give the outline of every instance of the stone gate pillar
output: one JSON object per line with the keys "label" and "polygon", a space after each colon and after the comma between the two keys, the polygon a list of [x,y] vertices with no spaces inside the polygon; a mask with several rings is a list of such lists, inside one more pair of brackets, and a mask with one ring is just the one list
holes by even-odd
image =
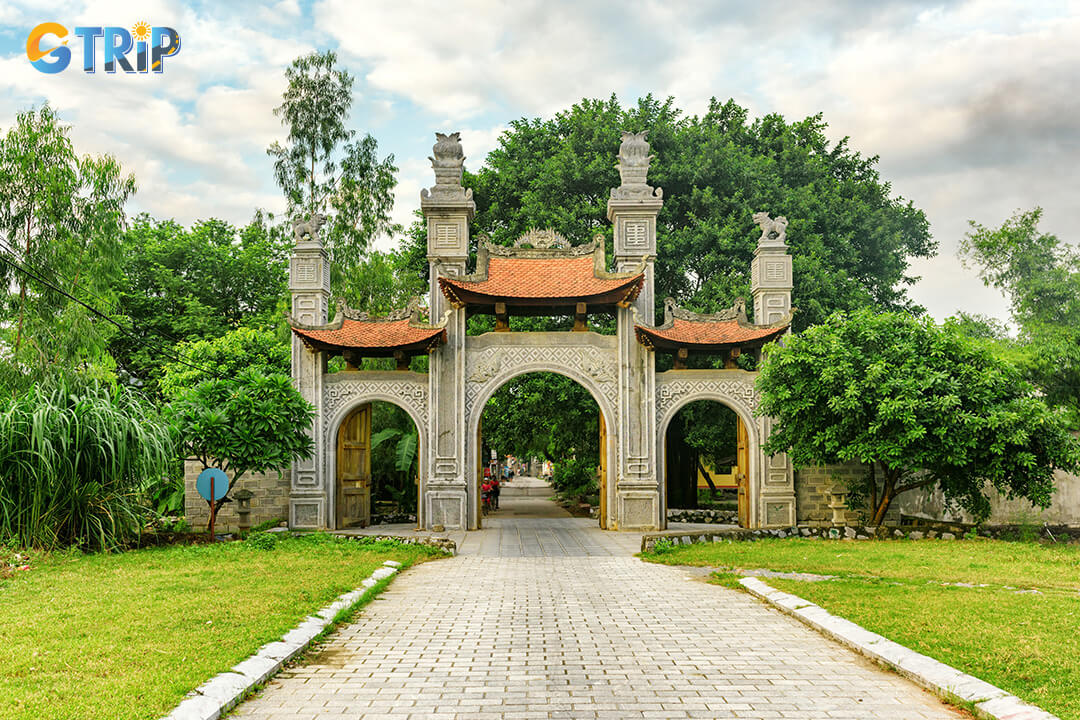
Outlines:
{"label": "stone gate pillar", "polygon": [[[294,461],[291,472],[289,526],[295,528],[324,528],[330,525],[328,501],[333,479],[324,477],[325,448],[323,443],[322,382],[325,363],[324,353],[310,350],[294,332],[292,336],[292,357],[291,365],[293,382],[305,400],[316,407],[315,418],[309,432],[314,442],[314,454],[309,460]],[[311,326],[327,324],[330,292],[330,263],[318,235],[323,217],[317,214],[310,222],[294,224],[295,245],[289,267],[289,284],[291,295],[291,315],[298,322]]]}
{"label": "stone gate pillar", "polygon": [[607,213],[609,220],[613,223],[615,271],[620,272],[632,271],[645,261],[645,281],[635,304],[641,321],[649,325],[655,325],[654,267],[656,256],[656,221],[663,204],[661,188],[651,188],[646,182],[651,156],[644,132],[635,134],[624,132],[619,154],[620,186],[611,190]]}
{"label": "stone gate pillar", "polygon": [[439,276],[464,276],[469,250],[469,225],[476,211],[471,192],[461,185],[464,157],[458,133],[438,134],[431,159],[437,183],[429,190],[421,190],[421,209],[427,221],[427,243],[430,274],[430,317],[433,322],[449,309],[450,315],[446,326],[447,342],[433,351],[430,357],[429,392],[431,403],[429,429],[429,465],[423,500],[427,527],[469,528],[466,457],[465,362],[465,308],[452,308],[438,286]]}
{"label": "stone gate pillar", "polygon": [[753,219],[763,229],[751,265],[751,287],[754,305],[754,322],[759,325],[767,325],[782,320],[791,310],[791,292],[793,288],[793,266],[785,240],[788,221],[783,216],[772,220],[766,212],[754,213]]}
{"label": "stone gate pillar", "polygon": [[614,227],[615,271],[625,272],[637,269],[644,262],[645,281],[634,305],[617,310],[618,366],[618,402],[616,442],[617,446],[614,497],[608,526],[623,530],[658,529],[663,527],[662,506],[658,482],[655,434],[655,370],[654,355],[637,341],[634,326],[636,321],[655,326],[654,265],[656,254],[656,220],[662,205],[662,190],[647,185],[647,174],[651,158],[644,132],[635,134],[624,131],[618,157],[621,185],[611,190],[607,214]]}

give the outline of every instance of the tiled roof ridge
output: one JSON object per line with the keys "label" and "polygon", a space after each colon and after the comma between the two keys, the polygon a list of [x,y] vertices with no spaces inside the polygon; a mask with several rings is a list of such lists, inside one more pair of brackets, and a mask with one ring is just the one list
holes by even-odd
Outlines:
{"label": "tiled roof ridge", "polygon": [[365,311],[360,311],[350,308],[343,298],[337,298],[336,305],[338,310],[333,321],[325,324],[313,325],[302,323],[288,312],[285,313],[288,323],[294,330],[309,331],[340,330],[343,326],[346,319],[357,322],[374,323],[384,323],[399,322],[407,320],[410,327],[421,329],[445,329],[450,314],[448,310],[436,323],[425,322],[421,310],[421,297],[412,297],[406,307],[392,310],[381,316],[371,314]]}

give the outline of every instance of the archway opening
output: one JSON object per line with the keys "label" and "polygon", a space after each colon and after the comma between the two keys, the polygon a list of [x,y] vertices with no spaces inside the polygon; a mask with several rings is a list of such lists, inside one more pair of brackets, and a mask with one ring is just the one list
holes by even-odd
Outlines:
{"label": "archway opening", "polygon": [[711,400],[697,400],[682,407],[671,420],[665,433],[665,492],[667,516],[670,521],[682,521],[748,525],[748,506],[749,446],[747,429],[738,414],[722,403]]}
{"label": "archway opening", "polygon": [[530,372],[510,379],[497,389],[484,406],[478,427],[476,467],[480,524],[491,518],[506,519],[564,517],[594,518],[602,528],[606,526],[607,467],[610,447],[605,419],[595,399],[585,387],[569,377],[553,372]]}
{"label": "archway opening", "polygon": [[389,402],[373,401],[357,406],[347,415],[338,429],[335,498],[335,528],[342,529],[385,523],[416,523],[418,500],[418,474],[420,451],[420,438],[416,425],[405,410]]}

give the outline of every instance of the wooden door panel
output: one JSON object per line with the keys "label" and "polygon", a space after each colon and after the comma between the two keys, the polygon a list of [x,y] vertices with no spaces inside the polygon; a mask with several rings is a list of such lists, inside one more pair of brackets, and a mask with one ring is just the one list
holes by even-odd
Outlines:
{"label": "wooden door panel", "polygon": [[749,463],[749,446],[747,429],[739,416],[737,422],[737,459],[736,476],[738,484],[738,521],[740,526],[749,527],[748,495]]}
{"label": "wooden door panel", "polygon": [[371,404],[366,404],[353,411],[340,426],[338,437],[337,468],[337,528],[345,528],[358,525],[365,526],[370,523],[371,491]]}
{"label": "wooden door panel", "polygon": [[599,435],[600,463],[598,471],[600,529],[607,529],[608,523],[607,514],[607,443],[606,422],[602,411],[599,411]]}

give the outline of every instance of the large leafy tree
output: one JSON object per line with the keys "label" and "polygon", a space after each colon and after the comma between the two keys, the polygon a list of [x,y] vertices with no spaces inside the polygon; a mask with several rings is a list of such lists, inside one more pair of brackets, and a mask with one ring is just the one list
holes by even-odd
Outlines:
{"label": "large leafy tree", "polygon": [[[196,458],[204,467],[218,467],[231,474],[229,492],[246,473],[286,468],[295,460],[310,458],[315,447],[307,432],[314,418],[314,409],[293,386],[289,377],[283,374],[265,374],[253,367],[233,376],[207,380],[181,394],[169,407],[169,413],[179,437],[184,456]],[[227,499],[227,495],[217,502],[218,510]]]}
{"label": "large leafy tree", "polygon": [[391,155],[379,160],[376,140],[369,134],[358,137],[357,132],[347,126],[352,99],[353,76],[338,66],[335,53],[329,51],[298,57],[286,71],[287,87],[281,105],[274,110],[288,132],[286,143],[274,142],[266,151],[274,160],[274,175],[287,200],[289,219],[311,218],[318,213],[328,218],[321,235],[333,263],[333,287],[339,293],[354,267],[360,264],[366,251],[377,236],[399,230],[390,220],[396,169]]}
{"label": "large leafy tree", "polygon": [[992,486],[1009,497],[1022,497],[1043,508],[1051,502],[1054,469],[1074,471],[1080,466],[1080,449],[1062,413],[1051,410],[1012,365],[1000,359],[951,321],[942,326],[904,314],[864,310],[849,314],[835,314],[825,322],[770,349],[757,385],[763,396],[759,411],[776,419],[766,452],[789,452],[796,465],[858,461],[869,467],[866,489],[874,525],[882,523],[893,499],[905,491],[938,486],[948,501],[957,504],[979,519],[987,516],[990,507],[985,488]]}
{"label": "large leafy tree", "polygon": [[[0,292],[0,304],[8,321],[0,325],[3,352],[22,378],[31,377],[52,367],[88,369],[98,365],[110,366],[105,344],[118,328],[86,308],[87,304],[106,314],[114,312],[122,251],[121,234],[125,220],[123,205],[135,190],[134,177],[124,174],[118,162],[110,156],[79,156],[70,140],[68,128],[48,105],[18,114],[14,125],[0,140]],[[54,286],[83,301],[84,305],[55,290]]]}
{"label": "large leafy tree", "polygon": [[129,319],[134,335],[117,335],[111,345],[112,353],[129,373],[154,385],[161,379],[162,367],[176,352],[170,347],[179,341],[195,341],[222,337],[237,327],[281,328],[287,301],[287,261],[292,239],[268,216],[257,212],[251,223],[241,229],[217,219],[199,221],[187,229],[172,220],[159,221],[141,214],[124,235],[123,286],[119,293],[119,308]]}
{"label": "large leafy tree", "polygon": [[1016,213],[999,227],[991,228],[973,222],[961,245],[961,255],[965,261],[978,266],[980,276],[986,285],[1001,290],[1010,300],[1012,316],[1020,331],[1018,342],[1012,343],[1013,355],[1031,380],[1042,390],[1048,402],[1068,409],[1074,429],[1080,425],[1080,251],[1052,234],[1041,232],[1038,227],[1042,214],[1041,207]]}
{"label": "large leafy tree", "polygon": [[[547,120],[525,118],[512,122],[480,169],[464,176],[477,204],[475,231],[489,234],[495,242],[506,243],[531,227],[551,227],[575,242],[589,241],[598,230],[611,237],[605,211],[610,189],[620,183],[614,159],[623,130],[647,131],[654,157],[649,182],[664,189],[664,206],[658,219],[657,301],[669,295],[690,307],[707,311],[729,307],[737,296],[749,296],[749,267],[759,234],[751,215],[760,209],[789,218],[788,237],[793,257],[797,330],[823,320],[830,312],[869,306],[885,309],[913,307],[905,288],[915,280],[909,273],[909,260],[937,252],[924,213],[895,195],[876,170],[877,158],[850,150],[846,139],[833,143],[826,136],[827,125],[820,114],[790,123],[775,113],[750,121],[747,110],[732,101],[711,101],[706,114],[686,117],[673,103],[647,96],[625,109],[616,98],[585,100]],[[410,233],[415,246],[423,233]]]}

